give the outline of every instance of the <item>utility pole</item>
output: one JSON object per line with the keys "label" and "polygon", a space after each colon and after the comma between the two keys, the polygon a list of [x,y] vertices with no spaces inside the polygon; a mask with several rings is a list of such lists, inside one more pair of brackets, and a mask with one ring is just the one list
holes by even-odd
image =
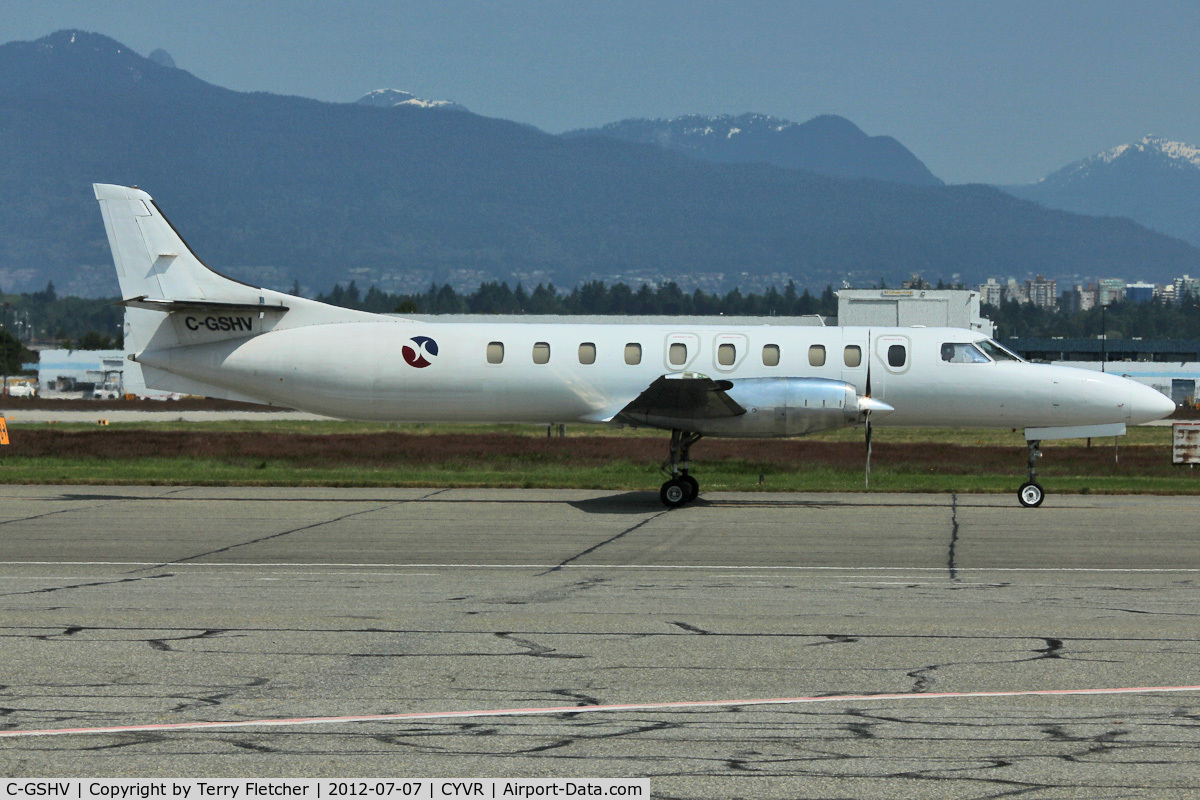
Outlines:
{"label": "utility pole", "polygon": [[8,376],[7,329],[7,313],[12,304],[6,301],[0,309],[0,359],[3,363],[3,383],[0,389],[0,397],[8,396],[8,387],[7,380]]}

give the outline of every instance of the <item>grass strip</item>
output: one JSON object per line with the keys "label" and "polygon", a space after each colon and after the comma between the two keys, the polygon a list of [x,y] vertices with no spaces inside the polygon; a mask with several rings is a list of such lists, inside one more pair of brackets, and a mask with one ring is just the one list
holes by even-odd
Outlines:
{"label": "grass strip", "polygon": [[[13,444],[0,450],[0,483],[300,486],[389,486],[573,488],[616,490],[655,490],[662,479],[657,467],[667,453],[664,434],[591,435],[550,438],[531,434],[529,426],[489,426],[485,429],[456,426],[365,426],[355,423],[318,423],[317,432],[292,430],[293,423],[275,423],[249,431],[215,428],[204,422],[171,426],[25,426],[13,432]],[[876,438],[871,481],[872,491],[937,492],[1012,492],[1025,478],[1025,447],[1019,435],[996,438],[994,431],[939,431],[940,440],[918,430],[892,440],[889,432]],[[706,491],[857,491],[863,489],[863,444],[859,436],[822,436],[793,440],[704,440],[693,449],[694,470]],[[1175,494],[1200,494],[1200,471],[1170,465],[1169,428],[1136,429],[1146,444],[1126,444],[1115,452],[1110,439],[1093,447],[1053,448],[1038,466],[1042,481],[1051,492]]]}

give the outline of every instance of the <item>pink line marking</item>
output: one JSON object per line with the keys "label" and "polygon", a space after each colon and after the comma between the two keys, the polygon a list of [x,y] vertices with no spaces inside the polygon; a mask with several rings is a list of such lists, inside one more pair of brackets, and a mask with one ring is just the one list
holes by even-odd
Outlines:
{"label": "pink line marking", "polygon": [[385,721],[429,720],[507,716],[522,716],[633,711],[649,711],[750,706],[783,705],[872,701],[1026,697],[1142,694],[1176,692],[1200,692],[1200,685],[1180,686],[963,692],[874,694],[820,696],[734,700],[682,701],[669,702],[528,708],[331,716],[151,724],[54,729],[0,731],[0,738],[8,738],[77,734],[98,734],[253,727],[274,727]]}

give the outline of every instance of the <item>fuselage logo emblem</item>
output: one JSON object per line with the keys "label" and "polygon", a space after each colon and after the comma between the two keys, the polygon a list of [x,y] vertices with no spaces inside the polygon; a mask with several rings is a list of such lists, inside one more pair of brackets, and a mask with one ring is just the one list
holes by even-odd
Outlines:
{"label": "fuselage logo emblem", "polygon": [[415,336],[410,340],[417,346],[404,345],[402,349],[402,355],[406,363],[414,368],[422,368],[430,366],[432,362],[427,356],[435,358],[438,354],[438,345],[432,338],[424,336]]}

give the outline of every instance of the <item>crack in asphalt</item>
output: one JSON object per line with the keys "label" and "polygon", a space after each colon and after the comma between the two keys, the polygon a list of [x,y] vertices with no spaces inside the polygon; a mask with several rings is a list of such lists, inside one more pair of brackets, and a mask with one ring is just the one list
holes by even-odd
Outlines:
{"label": "crack in asphalt", "polygon": [[940,665],[931,665],[906,673],[907,677],[913,678],[914,682],[912,690],[915,693],[924,693],[928,691],[933,682],[932,673],[938,670]]}
{"label": "crack in asphalt", "polygon": [[177,652],[168,643],[210,638],[218,636],[228,632],[227,629],[207,629],[198,634],[187,636],[156,638],[146,640],[150,647],[156,650],[167,652]]}
{"label": "crack in asphalt", "polygon": [[[878,634],[840,634],[813,632],[785,632],[707,631],[708,636],[733,638],[816,639],[812,646],[875,640],[989,641],[1022,642],[1037,639],[1047,644],[1047,648],[1033,651],[1041,654],[1036,658],[1047,658],[1046,653],[1060,651],[1066,640],[1022,634],[1002,635],[976,634]],[[494,632],[435,628],[332,627],[248,627],[221,627],[223,633],[314,634],[353,633],[397,635],[402,634],[428,634],[474,636]],[[52,636],[75,635],[84,631],[136,632],[148,631],[205,631],[201,626],[151,626],[73,625]],[[1112,636],[1071,636],[1072,642],[1174,644],[1199,642],[1198,636],[1154,637]],[[510,635],[531,636],[583,636],[614,637],[614,632],[607,630],[575,630],[549,631],[540,629],[505,631]],[[0,638],[45,639],[49,634],[27,632],[46,630],[47,626],[25,625],[0,626]],[[642,631],[621,631],[621,637],[646,637],[696,635],[691,632],[666,631],[657,629]]]}
{"label": "crack in asphalt", "polygon": [[257,544],[301,532],[336,523],[351,518],[392,508],[409,503],[422,501],[449,490],[441,489],[418,498],[390,502],[383,505],[349,513],[330,519],[267,535],[250,540],[192,555],[170,560],[159,564],[135,569],[130,572],[138,572],[150,569],[158,569],[232,551],[239,548]]}
{"label": "crack in asphalt", "polygon": [[[136,500],[140,501],[166,499],[171,495],[186,491],[188,487],[182,487],[165,492],[159,495],[131,497],[125,496],[107,496],[103,495],[89,496],[83,496],[84,499],[99,499],[103,498],[107,501],[79,508],[75,507],[67,508],[19,518],[0,520],[0,525],[4,525],[40,519],[62,514],[77,512],[81,513],[108,506],[128,500]],[[74,499],[69,495],[63,495],[69,501]]]}
{"label": "crack in asphalt", "polygon": [[951,537],[948,550],[948,568],[950,580],[957,581],[958,579],[955,557],[956,555],[956,547],[959,536],[959,522],[957,518],[958,502],[958,497],[957,493],[952,493],[951,498]]}
{"label": "crack in asphalt", "polygon": [[[21,591],[0,593],[0,597],[41,594],[51,593],[68,590],[139,582],[140,581],[175,577],[175,573],[165,573],[163,574],[124,578],[106,581],[97,581]],[[70,635],[68,632],[60,635]]]}
{"label": "crack in asphalt", "polygon": [[539,574],[539,577],[556,572],[575,561],[590,554],[611,543],[639,529],[654,520],[668,513],[669,509],[656,513],[632,526],[603,541],[596,544],[564,560],[557,565]]}
{"label": "crack in asphalt", "polygon": [[495,636],[503,640],[525,648],[526,652],[512,654],[539,658],[562,659],[584,659],[588,657],[580,654],[568,654],[558,653],[555,648],[539,644],[530,640],[519,637],[509,632],[495,632]]}

